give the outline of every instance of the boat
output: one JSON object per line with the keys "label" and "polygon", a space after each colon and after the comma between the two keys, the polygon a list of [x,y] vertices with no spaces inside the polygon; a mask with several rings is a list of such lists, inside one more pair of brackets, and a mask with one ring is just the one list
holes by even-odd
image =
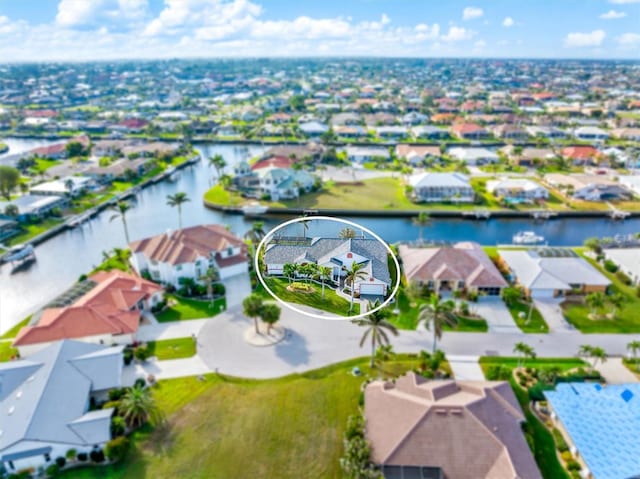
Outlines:
{"label": "boat", "polygon": [[268,209],[268,207],[259,203],[259,202],[254,201],[242,206],[241,209],[244,215],[258,215],[266,213]]}
{"label": "boat", "polygon": [[31,244],[23,245],[25,244],[21,244],[8,248],[6,255],[3,257],[3,261],[12,263],[25,261],[31,259],[35,259],[35,252],[34,248]]}
{"label": "boat", "polygon": [[166,178],[167,180],[172,182],[177,180],[179,176],[179,172],[175,167],[171,166],[166,169]]}
{"label": "boat", "polygon": [[544,237],[536,234],[532,231],[523,231],[519,232],[512,237],[513,244],[536,244],[541,243],[545,241]]}

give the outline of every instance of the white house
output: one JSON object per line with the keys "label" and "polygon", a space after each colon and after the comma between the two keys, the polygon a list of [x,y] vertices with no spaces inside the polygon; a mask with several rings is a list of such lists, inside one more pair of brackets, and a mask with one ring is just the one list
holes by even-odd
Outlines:
{"label": "white house", "polygon": [[486,148],[476,148],[472,147],[468,148],[462,147],[453,147],[448,150],[448,154],[455,159],[469,165],[481,165],[498,162],[499,158],[496,153]]}
{"label": "white house", "polygon": [[378,147],[347,147],[346,149],[348,160],[353,163],[360,164],[373,161],[376,159],[390,160],[390,154],[388,148]]}
{"label": "white house", "polygon": [[604,249],[603,252],[604,257],[612,261],[632,280],[634,284],[640,284],[640,248],[612,248],[610,249]]}
{"label": "white house", "polygon": [[77,196],[85,192],[93,184],[93,180],[89,177],[77,176],[69,176],[59,179],[42,183],[30,188],[30,193],[35,195],[52,196],[62,196],[66,195]]}
{"label": "white house", "polygon": [[617,177],[620,184],[625,187],[629,190],[633,192],[635,195],[640,197],[640,175],[625,175]]}
{"label": "white house", "polygon": [[409,185],[413,188],[412,193],[413,199],[420,202],[441,202],[445,201],[462,202],[473,202],[475,199],[475,193],[466,175],[459,173],[440,173],[426,172],[416,175],[412,175],[409,179]]}
{"label": "white house", "polygon": [[496,196],[505,198],[506,201],[516,202],[520,202],[524,201],[528,202],[548,198],[549,194],[548,190],[531,180],[518,178],[506,178],[504,179],[488,181],[486,185],[487,190]]}
{"label": "white house", "polygon": [[577,139],[581,140],[590,141],[603,141],[607,140],[610,136],[608,132],[600,128],[593,126],[585,126],[574,129],[574,135]]}
{"label": "white house", "polygon": [[247,248],[244,242],[220,225],[202,225],[185,228],[132,242],[129,246],[132,252],[131,263],[138,275],[147,270],[154,281],[169,284],[180,287],[179,279],[184,277],[198,280],[211,268],[218,271],[221,280],[247,272],[248,268]]}
{"label": "white house", "polygon": [[29,359],[0,363],[0,415],[0,468],[12,473],[29,468],[48,467],[58,457],[65,457],[68,450],[73,449],[78,453],[89,453],[95,448],[102,448],[111,438],[111,419],[113,408],[90,411],[90,398],[104,399],[108,390],[122,386],[122,370],[123,366],[122,347],[108,347],[76,341],[65,340],[57,342],[32,355]]}

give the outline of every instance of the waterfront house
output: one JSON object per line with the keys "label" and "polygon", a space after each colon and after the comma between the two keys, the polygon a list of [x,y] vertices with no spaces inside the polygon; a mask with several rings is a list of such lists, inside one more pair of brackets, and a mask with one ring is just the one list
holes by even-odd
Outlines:
{"label": "waterfront house", "polygon": [[59,179],[39,184],[30,188],[30,193],[34,195],[53,196],[79,196],[88,190],[91,186],[93,182],[90,177],[78,176],[67,176]]}
{"label": "waterfront house", "polygon": [[63,142],[35,148],[29,151],[29,156],[36,157],[52,159],[57,160],[61,159],[66,158],[67,154],[66,146],[66,142]]}
{"label": "waterfront house", "polygon": [[326,124],[318,121],[309,121],[311,122],[301,123],[297,126],[301,132],[307,136],[312,137],[317,137],[322,135],[328,132],[329,128]]}
{"label": "waterfront house", "polygon": [[378,160],[388,161],[391,156],[387,147],[356,147],[348,146],[346,149],[347,157],[350,162],[357,164],[361,164]]}
{"label": "waterfront house", "polygon": [[138,275],[147,271],[154,281],[180,287],[180,278],[188,278],[198,280],[211,268],[218,271],[221,280],[240,274],[246,273],[248,269],[247,245],[239,238],[228,231],[221,225],[200,225],[167,232],[162,234],[131,242],[129,246],[132,252],[131,263]]}
{"label": "waterfront house", "polygon": [[411,197],[418,202],[443,202],[447,201],[456,202],[473,202],[475,199],[475,193],[466,175],[459,173],[442,173],[427,172],[413,175],[409,179],[409,184],[412,188],[411,193]]}
{"label": "waterfront house", "polygon": [[439,146],[423,145],[400,144],[395,147],[395,153],[396,157],[406,159],[411,164],[415,166],[421,165],[425,162],[438,161],[441,159],[441,154]]}
{"label": "waterfront house", "polygon": [[18,215],[16,219],[21,222],[31,219],[38,219],[42,218],[54,210],[65,208],[68,204],[68,198],[61,196],[46,196],[25,194],[18,197],[10,201],[0,201],[0,215],[2,215],[9,204],[15,205],[18,209]]}
{"label": "waterfront house", "polygon": [[367,137],[369,132],[363,127],[358,125],[354,126],[349,126],[346,125],[342,126],[337,126],[333,128],[334,132],[338,137],[351,139]]}
{"label": "waterfront house", "polygon": [[505,179],[493,180],[488,181],[486,185],[487,190],[495,196],[504,198],[508,202],[512,203],[531,202],[538,200],[546,200],[549,195],[548,190],[532,180],[520,178],[503,178]]}
{"label": "waterfront house", "polygon": [[13,344],[24,358],[60,340],[70,339],[99,344],[132,344],[135,340],[135,336],[144,312],[150,310],[163,299],[163,288],[157,284],[120,271],[105,272],[101,271],[89,277],[85,285],[92,288],[67,306],[45,308],[35,324],[23,327],[19,332]]}
{"label": "waterfront house", "polygon": [[492,163],[497,163],[499,159],[498,155],[494,152],[486,148],[468,147],[455,147],[447,149],[447,153],[456,160],[463,162],[464,164],[473,166],[477,165],[479,166]]}
{"label": "waterfront house", "polygon": [[0,418],[0,468],[11,474],[30,468],[45,468],[54,463],[56,458],[65,456],[70,449],[87,454],[96,449],[102,448],[111,438],[111,418],[114,408],[91,410],[92,399],[104,400],[109,389],[122,387],[123,347],[109,347],[75,341],[66,340],[57,342],[23,360],[0,363]]}
{"label": "waterfront house", "polygon": [[508,145],[501,149],[508,157],[510,162],[516,165],[527,166],[532,166],[538,164],[546,164],[556,156],[551,148],[542,148],[526,147],[518,150],[512,145]]}
{"label": "waterfront house", "polygon": [[510,271],[511,280],[523,287],[526,295],[535,298],[550,298],[562,296],[569,294],[587,294],[593,292],[605,292],[611,283],[607,278],[585,260],[568,248],[540,248],[527,250],[499,250],[499,262]]}
{"label": "waterfront house", "polygon": [[465,291],[483,294],[490,296],[499,296],[502,289],[508,285],[496,267],[479,244],[472,242],[460,242],[451,246],[435,247],[413,247],[403,244],[399,246],[399,254],[405,276],[408,282],[416,282],[429,288],[438,294],[454,291]]}
{"label": "waterfront house", "polygon": [[640,175],[622,175],[618,177],[619,184],[627,189],[631,192],[636,196],[640,197]]}
{"label": "waterfront house", "polygon": [[508,382],[452,380],[427,380],[412,371],[394,381],[376,380],[365,386],[364,397],[365,437],[371,448],[370,460],[380,468],[384,479],[393,479],[405,477],[440,479],[448,478],[463,479],[542,479],[522,430],[525,417]]}
{"label": "waterfront house", "polygon": [[[17,222],[9,219],[0,219],[0,243],[9,238],[19,233],[19,226]],[[0,211],[0,213],[1,214],[4,212]]]}
{"label": "waterfront house", "polygon": [[556,188],[566,190],[567,194],[575,198],[590,201],[607,201],[626,200],[631,199],[632,193],[623,185],[611,179],[604,175],[582,174],[567,174],[551,173],[544,176],[544,181],[548,184]]}
{"label": "waterfront house", "polygon": [[572,146],[563,148],[560,153],[562,157],[575,165],[596,164],[603,156],[594,146]]}
{"label": "waterfront house", "polygon": [[458,123],[451,126],[451,131],[452,135],[465,140],[481,140],[490,138],[491,134],[486,129],[479,125],[474,123]]}
{"label": "waterfront house", "polygon": [[349,269],[354,262],[361,265],[364,277],[355,281],[355,292],[361,295],[383,296],[387,294],[392,282],[389,272],[387,258],[388,252],[384,245],[375,239],[359,238],[346,239],[338,238],[325,238],[318,237],[300,241],[296,244],[289,243],[283,244],[273,242],[267,246],[264,255],[264,259],[267,274],[279,276],[283,274],[283,265],[288,263],[299,264],[311,263],[331,268],[332,272],[331,280],[342,287],[344,282],[345,269]]}
{"label": "waterfront house", "polygon": [[596,141],[603,142],[609,138],[609,133],[603,129],[593,126],[585,126],[574,129],[574,135],[578,140],[587,141]]}
{"label": "waterfront house", "polygon": [[449,131],[444,128],[436,126],[430,125],[425,125],[423,126],[416,126],[411,128],[411,132],[414,137],[418,139],[436,140],[447,139],[450,135]]}
{"label": "waterfront house", "polygon": [[619,269],[629,277],[634,284],[640,284],[640,248],[614,248],[604,249],[603,252],[604,257],[617,265]]}
{"label": "waterfront house", "polygon": [[507,124],[502,124],[493,128],[493,132],[495,136],[507,140],[512,140],[523,141],[527,139],[529,135],[525,129],[521,127],[515,125]]}
{"label": "waterfront house", "polygon": [[568,138],[568,134],[564,131],[556,127],[550,126],[528,126],[524,128],[530,136],[544,138],[552,140]]}

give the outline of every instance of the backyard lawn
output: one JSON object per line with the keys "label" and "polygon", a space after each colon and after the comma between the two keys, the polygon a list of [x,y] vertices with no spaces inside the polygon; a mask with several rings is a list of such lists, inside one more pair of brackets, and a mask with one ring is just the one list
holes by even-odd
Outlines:
{"label": "backyard lawn", "polygon": [[218,314],[226,309],[226,298],[221,298],[215,299],[212,305],[211,301],[203,301],[183,298],[167,294],[166,297],[167,301],[176,301],[176,304],[172,305],[161,312],[154,315],[159,322],[165,322],[187,320],[208,318]]}
{"label": "backyard lawn", "polygon": [[[302,292],[293,292],[286,289],[289,284],[288,280],[281,278],[264,278],[271,291],[283,301],[304,305],[332,313],[341,316],[351,316],[359,314],[360,310],[360,305],[355,301],[350,312],[350,301],[340,296],[333,290],[325,285],[325,295],[323,299],[322,294],[322,288],[320,284],[310,283],[314,291],[310,293]],[[256,292],[269,299],[273,299],[260,283]]]}
{"label": "backyard lawn", "polygon": [[[541,314],[535,307],[531,311],[531,315],[528,321],[527,320],[530,310],[530,305],[522,302],[518,302],[512,305],[507,305],[516,324],[524,333],[547,333],[549,330],[548,326]],[[520,313],[524,313],[524,318],[520,318]]]}
{"label": "backyard lawn", "polygon": [[147,346],[150,356],[156,356],[158,360],[180,359],[194,356],[196,353],[196,343],[192,338],[188,337],[189,338],[180,338],[156,341],[151,341],[147,342]]}
{"label": "backyard lawn", "polygon": [[18,353],[17,349],[11,347],[11,341],[0,341],[0,362],[8,361],[15,357]]}
{"label": "backyard lawn", "polygon": [[20,233],[6,240],[5,245],[9,246],[23,243],[29,240],[62,223],[64,221],[60,218],[48,218],[37,223],[29,224],[20,224]]}
{"label": "backyard lawn", "polygon": [[[69,471],[60,477],[79,479],[175,478],[179,477],[223,479],[251,476],[264,479],[333,478],[342,477],[339,461],[343,451],[343,436],[348,416],[357,413],[361,386],[366,377],[351,375],[352,368],[357,365],[366,376],[370,371],[367,359],[356,359],[307,373],[273,380],[245,380],[207,374],[202,381],[194,377],[161,381],[153,392],[168,421],[167,427],[154,432],[144,431],[134,434],[132,450],[128,458],[118,465]],[[417,366],[417,361],[400,355],[396,360],[382,364],[382,369],[398,375]]]}

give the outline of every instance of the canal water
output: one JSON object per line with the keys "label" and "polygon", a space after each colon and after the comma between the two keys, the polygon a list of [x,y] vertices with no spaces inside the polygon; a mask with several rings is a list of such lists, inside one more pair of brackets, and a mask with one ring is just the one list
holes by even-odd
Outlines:
{"label": "canal water", "polygon": [[[37,246],[36,251],[37,261],[27,269],[12,273],[7,264],[0,268],[0,332],[6,330],[65,290],[82,274],[87,272],[102,261],[102,253],[116,247],[125,247],[123,228],[119,219],[110,222],[111,213],[107,210],[83,225],[63,233]],[[177,211],[166,205],[166,196],[179,191],[186,191],[192,201],[183,206],[183,226],[207,223],[227,224],[235,234],[243,235],[252,222],[239,215],[228,215],[206,209],[202,204],[202,195],[212,184],[215,171],[208,166],[206,159],[218,152],[224,156],[231,170],[233,165],[242,160],[260,154],[264,149],[259,145],[221,145],[202,145],[198,147],[203,159],[200,163],[182,170],[177,181],[158,184],[145,189],[139,194],[127,216],[130,238],[136,239],[176,229],[178,224]],[[544,236],[551,245],[579,245],[589,236],[609,236],[640,231],[640,218],[619,222],[606,219],[556,219],[536,224],[526,219],[492,219],[479,221],[463,219],[438,219],[430,226],[424,228],[424,238],[450,241],[473,240],[486,245],[509,243],[516,232],[523,230],[532,230]],[[418,239],[418,229],[409,219],[395,218],[348,218],[372,230],[388,242]],[[274,227],[288,217],[270,217],[265,219],[266,228]]]}

